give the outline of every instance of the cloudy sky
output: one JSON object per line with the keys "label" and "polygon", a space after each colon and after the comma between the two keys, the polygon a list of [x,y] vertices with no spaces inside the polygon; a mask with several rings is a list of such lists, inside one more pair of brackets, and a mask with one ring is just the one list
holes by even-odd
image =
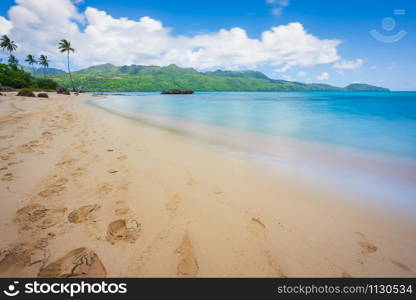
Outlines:
{"label": "cloudy sky", "polygon": [[17,55],[23,62],[23,57],[29,53],[37,55],[46,54],[52,59],[52,66],[64,68],[65,59],[57,50],[57,44],[61,38],[69,39],[77,50],[72,59],[74,69],[108,62],[117,65],[133,64],[152,65],[167,65],[171,63],[200,70],[229,69],[237,70],[254,69],[264,72],[270,77],[307,82],[320,82],[343,86],[353,82],[363,82],[387,87],[398,90],[416,90],[416,61],[414,57],[416,41],[416,1],[409,0],[349,1],[312,0],[216,0],[206,1],[116,0],[0,0],[0,34],[8,34],[19,46]]}

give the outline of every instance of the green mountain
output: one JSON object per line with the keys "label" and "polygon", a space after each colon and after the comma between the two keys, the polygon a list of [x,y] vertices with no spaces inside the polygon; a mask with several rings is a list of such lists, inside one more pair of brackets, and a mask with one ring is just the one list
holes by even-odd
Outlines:
{"label": "green mountain", "polygon": [[351,84],[345,87],[345,89],[349,91],[389,91],[388,89],[370,85],[366,84]]}
{"label": "green mountain", "polygon": [[[344,88],[337,87],[325,84],[308,84],[283,80],[271,79],[261,72],[253,71],[224,71],[220,70],[207,72],[200,72],[191,68],[181,68],[175,65],[170,65],[165,67],[133,65],[129,66],[115,66],[111,64],[103,64],[84,69],[73,73],[73,77],[76,85],[83,90],[92,91],[158,91],[172,89],[185,89],[199,91],[348,91],[352,90],[375,91],[383,91],[388,89],[367,85],[359,85],[355,84]],[[63,86],[70,87],[69,75],[65,74],[47,76]]]}

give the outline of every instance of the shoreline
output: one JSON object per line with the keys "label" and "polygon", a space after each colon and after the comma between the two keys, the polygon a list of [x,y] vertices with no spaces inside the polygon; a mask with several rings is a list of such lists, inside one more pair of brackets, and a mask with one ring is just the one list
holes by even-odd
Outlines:
{"label": "shoreline", "polygon": [[[153,127],[186,137],[192,142],[197,142],[214,150],[218,150],[236,156],[252,160],[273,175],[276,171],[283,171],[297,179],[321,186],[332,185],[353,197],[371,199],[370,208],[379,207],[390,212],[394,210],[396,214],[412,219],[415,213],[413,202],[416,191],[414,187],[416,168],[416,160],[412,158],[350,147],[345,145],[327,144],[321,142],[304,140],[299,138],[280,137],[207,124],[183,118],[133,110],[113,105],[101,105],[101,100],[86,100],[87,104],[112,114],[138,122],[142,125]],[[402,207],[397,207],[399,202]]]}
{"label": "shoreline", "polygon": [[[379,277],[415,277],[416,261],[413,254],[416,249],[415,235],[416,229],[404,220],[393,219],[334,199],[349,196],[337,194],[333,191],[312,186],[279,172],[272,176],[248,160],[210,149],[183,137],[138,123],[81,103],[89,95],[74,97],[51,96],[48,100],[10,96],[0,96],[1,128],[1,167],[7,164],[7,169],[1,171],[0,191],[5,207],[0,216],[0,250],[0,277],[36,276],[42,267],[58,259],[74,249],[85,246],[95,252],[104,266],[108,277]],[[119,218],[136,225],[135,231],[122,239],[110,242],[107,237],[108,225]],[[47,207],[46,215],[39,220],[16,222],[16,210],[34,203]],[[67,217],[70,213],[84,205],[99,205],[82,223],[71,223]],[[37,246],[41,240],[43,244],[40,251]]]}

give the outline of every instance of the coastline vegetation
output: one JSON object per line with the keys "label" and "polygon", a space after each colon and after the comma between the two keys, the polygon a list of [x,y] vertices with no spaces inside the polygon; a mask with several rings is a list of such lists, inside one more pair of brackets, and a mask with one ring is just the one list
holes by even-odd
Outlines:
{"label": "coastline vegetation", "polygon": [[[38,59],[32,54],[27,54],[25,61],[29,66],[25,68],[19,65],[19,60],[12,53],[17,50],[18,47],[14,41],[10,39],[7,35],[3,35],[0,40],[0,48],[4,51],[8,52],[9,56],[7,60],[8,64],[0,63],[0,86],[4,89],[18,89],[39,90],[54,91],[59,85],[53,80],[47,78],[45,70],[49,67],[49,63],[50,61],[47,56],[42,54]],[[42,67],[44,76],[43,78],[39,78],[35,77],[36,70],[34,66],[38,64]],[[32,71],[31,75],[27,70],[29,67]]]}

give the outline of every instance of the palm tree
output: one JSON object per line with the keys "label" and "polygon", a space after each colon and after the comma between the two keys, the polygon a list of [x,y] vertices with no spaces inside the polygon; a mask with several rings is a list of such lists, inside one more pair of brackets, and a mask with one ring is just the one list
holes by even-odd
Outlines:
{"label": "palm tree", "polygon": [[64,39],[62,39],[59,44],[58,47],[59,45],[58,49],[59,49],[61,53],[67,53],[67,61],[68,71],[70,78],[73,91],[75,91],[74,83],[73,82],[72,75],[70,69],[70,65],[69,56],[70,52],[75,52],[75,49],[71,47],[71,43],[68,41]]}
{"label": "palm tree", "polygon": [[3,35],[0,40],[0,46],[3,50],[8,51],[9,51],[11,57],[13,50],[14,52],[17,48],[17,46],[14,41],[11,40],[7,35]]}
{"label": "palm tree", "polygon": [[42,54],[43,55],[40,55],[39,59],[39,63],[43,68],[44,77],[46,78],[46,68],[50,67],[49,66],[49,63],[50,61],[47,56]]}
{"label": "palm tree", "polygon": [[26,62],[32,67],[33,71],[33,75],[35,75],[35,69],[34,65],[37,64],[37,60],[36,59],[33,55],[30,54],[26,56],[25,62]]}
{"label": "palm tree", "polygon": [[16,67],[17,67],[18,63],[18,59],[13,55],[10,55],[8,59],[9,66],[10,65]]}

